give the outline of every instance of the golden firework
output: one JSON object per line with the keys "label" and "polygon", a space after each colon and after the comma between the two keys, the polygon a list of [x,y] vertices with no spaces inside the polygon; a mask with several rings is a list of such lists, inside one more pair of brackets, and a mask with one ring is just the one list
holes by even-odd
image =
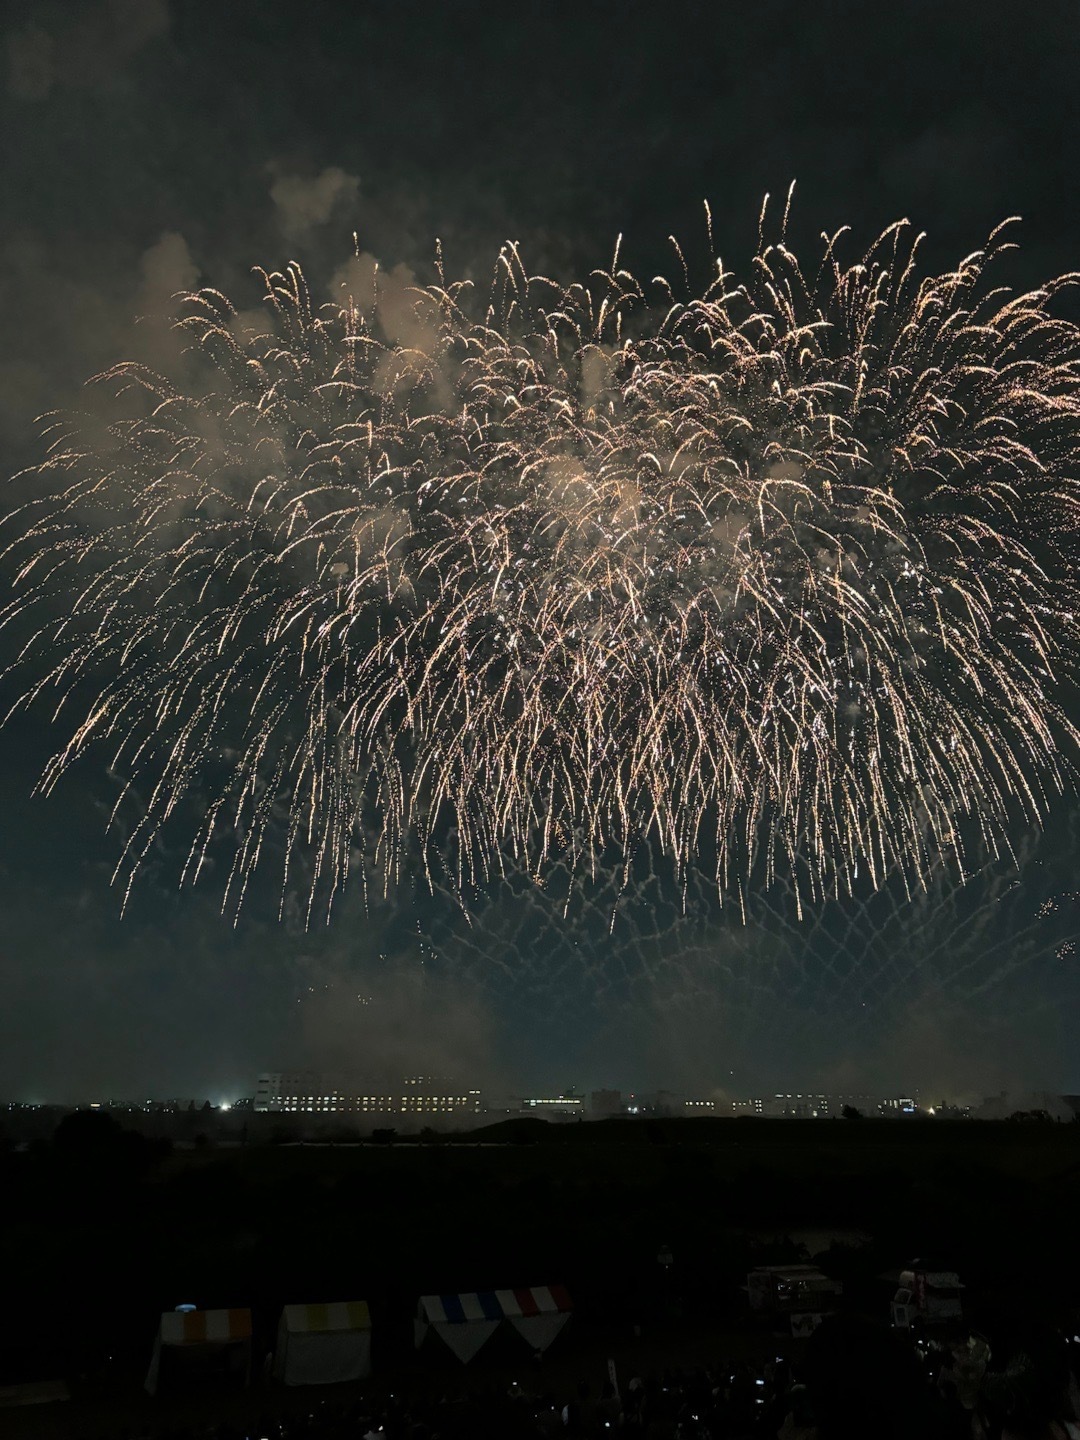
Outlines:
{"label": "golden firework", "polygon": [[394,874],[407,847],[452,854],[460,878],[477,879],[506,851],[540,877],[555,851],[572,869],[611,849],[629,855],[645,836],[682,865],[707,852],[721,892],[787,875],[816,894],[848,891],[860,869],[876,883],[899,867],[915,886],[944,856],[963,869],[962,831],[996,851],[1018,815],[1033,824],[1066,779],[1078,734],[1061,699],[1076,657],[1080,334],[1050,308],[1069,275],[1024,295],[986,285],[1003,227],[952,272],[919,278],[914,244],[897,223],[856,264],[842,265],[835,235],[809,279],[784,239],[762,244],[743,283],[717,263],[704,292],[681,299],[659,278],[648,292],[619,262],[568,288],[528,273],[514,245],[503,248],[488,299],[457,281],[412,287],[358,255],[334,304],[316,307],[298,267],[263,276],[272,327],[249,327],[218,291],[187,295],[178,324],[191,339],[186,382],[123,363],[97,379],[112,395],[108,424],[58,416],[34,501],[6,517],[16,588],[3,622],[34,623],[15,665],[30,675],[21,704],[53,692],[70,731],[40,783],[48,791],[77,757],[93,748],[141,789],[146,806],[118,867],[125,886],[184,796],[208,795],[184,876],[195,879],[216,833],[227,825],[235,840],[225,902],[239,906],[270,832],[283,832],[284,870],[306,855],[311,904],[346,882],[360,835],[374,832],[376,861]]}

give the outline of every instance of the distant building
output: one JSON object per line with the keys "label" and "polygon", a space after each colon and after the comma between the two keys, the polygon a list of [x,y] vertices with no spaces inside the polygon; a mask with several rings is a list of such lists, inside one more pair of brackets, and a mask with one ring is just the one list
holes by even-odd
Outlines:
{"label": "distant building", "polygon": [[544,1118],[584,1118],[586,1108],[584,1095],[577,1092],[572,1086],[554,1096],[523,1097],[519,1103],[519,1113]]}
{"label": "distant building", "polygon": [[730,1102],[732,1116],[753,1115],[769,1118],[826,1119],[841,1116],[846,1106],[855,1109],[865,1116],[903,1117],[920,1113],[916,1098],[901,1096],[882,1099],[866,1094],[827,1094],[820,1092],[776,1092],[770,1096],[734,1100]]}
{"label": "distant building", "polygon": [[759,1116],[764,1114],[764,1100],[760,1098],[747,1098],[749,1099],[733,1100],[731,1104],[732,1114],[736,1116],[749,1115]]}
{"label": "distant building", "polygon": [[973,1112],[975,1119],[988,1120],[1003,1120],[1017,1114],[1037,1114],[1042,1111],[1049,1119],[1057,1121],[1072,1121],[1075,1113],[1067,1098],[1047,1091],[1029,1092],[1011,1092],[1001,1091],[997,1096],[989,1097]]}
{"label": "distant building", "polygon": [[683,1112],[686,1116],[703,1115],[711,1115],[717,1113],[717,1102],[712,1099],[687,1099],[682,1100]]}
{"label": "distant building", "polygon": [[589,1112],[595,1119],[608,1118],[625,1113],[625,1105],[620,1091],[604,1089],[592,1092],[589,1101]]}
{"label": "distant building", "polygon": [[665,1118],[683,1114],[683,1097],[663,1089],[655,1091],[641,1092],[631,1092],[626,1099],[625,1110],[627,1114],[642,1117]]}
{"label": "distant building", "polygon": [[392,1080],[331,1075],[313,1071],[263,1073],[258,1079],[253,1107],[256,1112],[309,1116],[342,1114],[352,1116],[430,1116],[474,1118],[481,1113],[481,1091],[445,1077],[413,1076]]}
{"label": "distant building", "polygon": [[918,1111],[918,1107],[914,1098],[908,1097],[891,1097],[880,1100],[878,1108],[881,1115],[886,1117],[915,1115]]}
{"label": "distant building", "polygon": [[830,1114],[830,1099],[826,1095],[797,1092],[785,1093],[776,1094],[765,1101],[762,1109],[759,1113],[776,1118],[827,1118]]}
{"label": "distant building", "polygon": [[843,1093],[830,1096],[830,1114],[842,1117],[845,1107],[856,1110],[863,1116],[869,1118],[880,1115],[879,1098],[865,1093]]}

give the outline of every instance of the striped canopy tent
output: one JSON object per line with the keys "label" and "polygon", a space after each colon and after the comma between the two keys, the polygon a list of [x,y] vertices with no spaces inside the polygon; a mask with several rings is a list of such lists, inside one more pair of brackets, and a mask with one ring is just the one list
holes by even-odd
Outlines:
{"label": "striped canopy tent", "polygon": [[527,1341],[534,1350],[546,1350],[569,1317],[572,1307],[569,1295],[562,1286],[552,1286],[421,1297],[415,1327],[416,1346],[420,1346],[429,1331],[434,1331],[463,1363],[468,1363],[504,1321],[508,1321]]}
{"label": "striped canopy tent", "polygon": [[555,1285],[548,1287],[535,1287],[496,1292],[502,1305],[505,1317],[534,1351],[545,1351],[558,1335],[570,1317],[573,1305],[564,1286]]}
{"label": "striped canopy tent", "polygon": [[147,1392],[156,1394],[164,1370],[171,1375],[205,1378],[212,1375],[240,1377],[246,1385],[250,1378],[251,1352],[251,1311],[246,1308],[199,1310],[186,1307],[179,1311],[164,1312],[161,1317],[145,1385]]}
{"label": "striped canopy tent", "polygon": [[366,1301],[294,1304],[285,1306],[279,1324],[274,1366],[274,1376],[287,1385],[319,1385],[353,1381],[370,1376],[370,1317]]}

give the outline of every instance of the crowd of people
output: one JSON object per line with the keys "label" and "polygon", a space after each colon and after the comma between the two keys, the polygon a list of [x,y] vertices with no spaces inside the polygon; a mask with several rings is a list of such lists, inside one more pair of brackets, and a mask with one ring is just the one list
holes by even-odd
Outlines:
{"label": "crowd of people", "polygon": [[176,1423],[167,1410],[146,1430],[86,1440],[519,1440],[623,1436],[652,1440],[983,1440],[1080,1440],[1080,1398],[1073,1345],[1049,1325],[1029,1325],[993,1345],[980,1335],[962,1331],[919,1343],[857,1317],[833,1316],[810,1339],[797,1366],[779,1357],[761,1366],[721,1360],[709,1367],[630,1376],[619,1383],[581,1384],[569,1394],[546,1388],[541,1372],[508,1388],[479,1383],[470,1392],[437,1398],[375,1392],[313,1399],[298,1413],[267,1413],[253,1421]]}

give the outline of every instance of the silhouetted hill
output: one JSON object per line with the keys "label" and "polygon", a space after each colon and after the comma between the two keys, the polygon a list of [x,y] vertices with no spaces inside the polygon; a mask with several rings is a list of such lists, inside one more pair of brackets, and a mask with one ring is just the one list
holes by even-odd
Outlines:
{"label": "silhouetted hill", "polygon": [[522,1144],[536,1143],[541,1140],[548,1142],[557,1138],[557,1132],[571,1127],[529,1117],[507,1119],[474,1129],[454,1137],[459,1140],[489,1143]]}

